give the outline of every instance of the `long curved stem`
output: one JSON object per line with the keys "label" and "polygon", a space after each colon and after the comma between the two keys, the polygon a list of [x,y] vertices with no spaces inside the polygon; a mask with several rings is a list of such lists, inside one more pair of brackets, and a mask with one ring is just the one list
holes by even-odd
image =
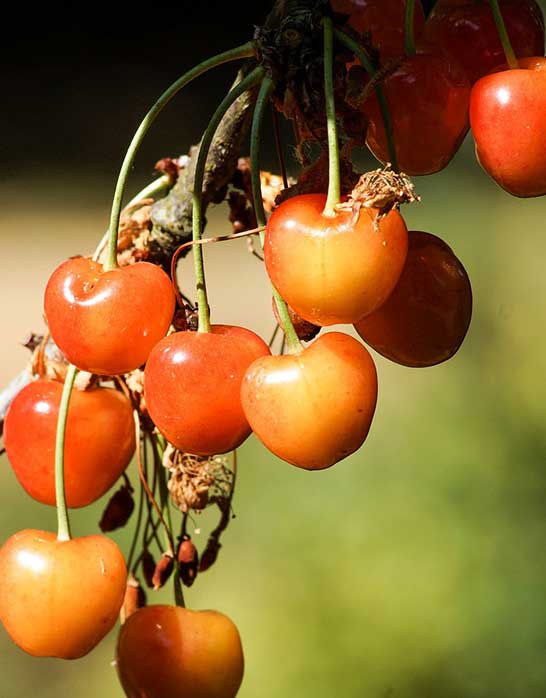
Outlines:
{"label": "long curved stem", "polygon": [[[256,85],[262,80],[265,70],[261,67],[257,67],[237,84],[230,91],[222,101],[214,113],[203,135],[200,145],[195,170],[192,200],[193,204],[192,213],[192,239],[196,241],[201,239],[203,226],[202,215],[202,190],[207,156],[215,133],[222,119],[230,107],[242,94]],[[198,332],[210,332],[210,314],[207,295],[206,284],[201,246],[197,245],[194,251],[194,261],[198,309]]]}
{"label": "long curved stem", "polygon": [[415,0],[406,0],[405,18],[404,27],[404,38],[405,52],[407,56],[415,55],[416,51],[415,45],[414,26]]}
{"label": "long curved stem", "polygon": [[145,116],[132,139],[124,159],[119,173],[114,195],[109,226],[109,255],[104,269],[109,270],[117,268],[117,237],[122,203],[126,182],[136,154],[145,135],[156,118],[163,109],[178,92],[190,82],[207,71],[224,63],[252,56],[255,52],[251,41],[241,46],[213,57],[201,63],[188,71],[170,86],[160,97]]}
{"label": "long curved stem", "polygon": [[491,9],[499,36],[506,58],[508,64],[511,69],[515,69],[519,68],[519,64],[508,35],[505,23],[497,0],[489,0]]}
{"label": "long curved stem", "polygon": [[59,541],[67,541],[71,539],[70,525],[68,515],[66,500],[64,476],[64,455],[66,428],[69,405],[75,378],[78,370],[75,366],[69,365],[66,375],[59,409],[56,434],[55,467],[55,488],[57,512],[58,529],[58,533],[57,537]]}
{"label": "long curved stem", "polygon": [[340,203],[340,174],[339,151],[334,93],[333,70],[333,37],[334,37],[332,20],[326,16],[323,20],[324,40],[324,83],[326,108],[329,164],[329,179],[327,199],[323,215],[334,216],[335,206]]}
{"label": "long curved stem", "polygon": [[[257,225],[262,229],[266,224],[266,218],[261,189],[260,166],[260,155],[261,135],[264,113],[273,89],[273,81],[267,76],[261,84],[255,107],[252,123],[250,141],[251,175],[253,202]],[[289,349],[293,354],[301,351],[302,347],[291,320],[287,305],[276,289],[272,285],[273,295],[283,330],[287,339]],[[265,232],[261,231],[260,236],[261,244],[263,249],[265,238]]]}
{"label": "long curved stem", "polygon": [[[382,117],[387,139],[389,158],[394,171],[399,172],[399,168],[394,140],[392,121],[387,101],[383,90],[381,84],[376,84],[374,88],[378,102]],[[355,54],[361,64],[373,81],[376,71],[369,58],[361,48],[357,42],[347,35],[339,30],[335,29],[334,32],[336,38]]]}

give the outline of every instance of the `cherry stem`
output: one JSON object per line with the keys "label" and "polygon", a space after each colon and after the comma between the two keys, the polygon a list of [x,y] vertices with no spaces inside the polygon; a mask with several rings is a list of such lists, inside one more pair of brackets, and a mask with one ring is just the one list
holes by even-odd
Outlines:
{"label": "cherry stem", "polygon": [[[262,82],[258,95],[253,116],[250,139],[251,179],[254,209],[257,225],[265,231],[260,234],[261,245],[263,250],[265,239],[266,217],[261,189],[260,163],[261,159],[260,155],[261,137],[264,113],[273,89],[273,81],[267,76]],[[273,295],[281,323],[282,328],[287,340],[290,353],[297,353],[301,351],[302,347],[290,317],[287,305],[276,289],[272,286]]]}
{"label": "cherry stem", "polygon": [[519,64],[508,35],[506,27],[499,5],[498,0],[489,0],[490,5],[499,37],[508,65],[511,69],[515,69],[519,68]]}
{"label": "cherry stem", "polygon": [[114,195],[109,226],[109,253],[108,258],[104,266],[105,270],[115,269],[117,265],[117,238],[122,204],[126,183],[137,152],[145,136],[152,124],[163,109],[178,92],[190,82],[212,68],[228,62],[253,56],[255,52],[252,41],[243,45],[215,56],[199,64],[185,73],[166,90],[148,112],[135,133],[125,156],[119,173]]}
{"label": "cherry stem", "polygon": [[[212,141],[217,129],[226,113],[231,106],[239,97],[259,83],[263,79],[264,71],[263,67],[257,67],[234,86],[222,101],[214,113],[203,135],[200,145],[195,170],[192,202],[193,200],[192,217],[192,232],[193,242],[201,239],[203,227],[202,202],[202,191],[206,162]],[[210,332],[210,312],[208,301],[202,251],[199,245],[194,250],[194,262],[198,309],[198,332]]]}
{"label": "cherry stem", "polygon": [[[386,135],[390,162],[394,171],[399,173],[399,169],[394,140],[392,121],[388,104],[385,94],[381,85],[377,83],[374,88],[381,113]],[[344,33],[339,30],[335,29],[334,33],[337,39],[355,54],[364,69],[368,74],[371,80],[373,80],[377,72],[372,62],[356,41]]]}
{"label": "cherry stem", "polygon": [[128,556],[127,557],[127,569],[131,570],[134,554],[136,550],[136,547],[140,533],[144,508],[144,489],[142,483],[140,481],[138,511],[137,518],[132,541]]}
{"label": "cherry stem", "polygon": [[414,30],[414,22],[415,0],[407,0],[406,3],[404,30],[404,38],[405,52],[407,56],[413,56],[416,52]]}
{"label": "cherry stem", "polygon": [[179,307],[184,308],[184,299],[177,283],[176,273],[177,263],[182,252],[187,249],[196,245],[201,245],[221,242],[256,235],[264,230],[266,226],[262,226],[250,230],[209,238],[202,238],[198,240],[192,240],[182,244],[175,251],[171,259],[170,271],[171,281]]}
{"label": "cherry stem", "polygon": [[276,151],[284,187],[286,189],[289,185],[285,161],[283,152],[278,112],[274,106],[272,112],[275,142]]}
{"label": "cherry stem", "polygon": [[57,539],[60,541],[67,541],[71,539],[70,525],[69,520],[66,501],[64,474],[64,458],[66,427],[70,400],[74,383],[78,370],[75,366],[70,364],[67,371],[60,403],[58,417],[56,435],[55,460],[55,488],[58,526],[58,532]]}
{"label": "cherry stem", "polygon": [[330,216],[335,216],[335,208],[340,202],[341,193],[339,152],[334,91],[334,62],[333,43],[334,33],[332,20],[326,16],[323,20],[324,46],[324,84],[326,108],[329,163],[329,179],[327,199],[323,215]]}

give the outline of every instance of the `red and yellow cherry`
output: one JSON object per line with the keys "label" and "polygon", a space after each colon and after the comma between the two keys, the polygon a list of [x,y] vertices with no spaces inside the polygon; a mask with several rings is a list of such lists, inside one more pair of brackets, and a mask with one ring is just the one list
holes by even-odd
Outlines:
{"label": "red and yellow cherry", "polygon": [[[431,174],[445,168],[458,149],[468,130],[468,112],[470,93],[470,84],[456,63],[443,54],[424,51],[408,57],[391,73],[384,79],[383,88],[391,115],[394,144],[399,168],[408,175],[422,175]],[[369,119],[366,143],[374,155],[385,164],[389,159],[388,142],[383,119],[375,93],[372,93],[362,107]]]}
{"label": "red and yellow cherry", "polygon": [[254,432],[269,450],[280,458],[298,467],[310,470],[318,470],[328,468],[357,450],[367,437],[375,410],[377,395],[377,379],[375,365],[368,351],[356,340],[345,334],[333,332],[323,335],[299,353],[264,357],[254,362],[245,375],[241,392],[244,411]]}
{"label": "red and yellow cherry", "polygon": [[237,628],[229,618],[215,611],[193,611],[178,607],[162,605],[155,605],[139,609],[129,617],[120,630],[117,647],[116,662],[118,676],[127,698],[234,698],[241,684],[244,668],[244,660],[240,637]]}
{"label": "red and yellow cherry", "polygon": [[418,231],[410,231],[408,254],[400,280],[385,304],[355,325],[360,336],[379,353],[397,363],[412,367],[432,366],[447,360],[455,354],[465,338],[470,322],[472,310],[472,293],[470,283],[465,269],[448,245],[435,235]]}
{"label": "red and yellow cherry", "polygon": [[168,275],[158,266],[145,262],[105,271],[100,263],[81,257],[68,259],[56,269],[46,287],[44,304],[45,312],[52,338],[68,360],[80,369],[101,375],[114,375],[129,372],[144,364],[152,348],[166,333],[171,322],[175,306],[174,292]]}
{"label": "red and yellow cherry", "polygon": [[[404,23],[407,0],[331,0],[332,11],[339,13],[349,15],[348,24],[359,33],[365,33],[369,35],[371,43],[379,52],[381,62],[405,55],[404,34]],[[416,0],[414,12],[414,30],[415,36],[419,36],[424,29],[425,17],[422,5],[420,0]]]}
{"label": "red and yellow cherry", "polygon": [[182,451],[200,455],[209,455],[225,453],[238,447],[250,435],[250,428],[241,406],[240,395],[241,382],[247,369],[254,360],[271,352],[263,340],[250,330],[236,326],[213,325],[210,332],[195,332],[185,331],[172,334],[159,342],[149,356],[144,375],[144,386],[147,409],[156,426],[169,441]]}
{"label": "red and yellow cherry", "polygon": [[53,533],[34,530],[23,530],[10,537],[0,550],[0,620],[15,643],[30,655],[73,659],[81,657],[91,651],[114,626],[124,598],[126,582],[126,569],[123,555],[115,543],[106,537],[97,535],[61,541]]}
{"label": "red and yellow cherry", "polygon": [[[97,388],[84,391],[73,390],[69,406],[65,448],[65,482],[67,505],[71,507],[86,506],[100,497],[115,483],[130,462],[135,448],[134,425],[131,403],[123,394],[113,389]],[[45,504],[55,505],[55,444],[57,423],[63,384],[55,381],[40,379],[31,383],[21,390],[12,402],[5,419],[4,442],[8,458],[19,481],[31,497]]]}
{"label": "red and yellow cherry", "polygon": [[[456,59],[472,84],[505,63],[505,57],[488,0],[438,0],[425,25],[425,35],[428,40],[434,43]],[[500,0],[499,5],[510,40],[517,57],[528,57],[543,54],[545,36],[544,21],[540,7],[535,0]]]}
{"label": "red and yellow cherry", "polygon": [[273,284],[290,307],[305,320],[319,326],[356,322],[382,304],[391,292],[399,278],[407,252],[407,230],[403,219],[396,209],[377,221],[377,210],[363,208],[355,220],[351,211],[340,211],[332,216],[323,214],[326,198],[324,194],[306,194],[287,199],[274,211],[267,224],[264,249],[265,265]]}
{"label": "red and yellow cherry", "polygon": [[519,59],[520,68],[495,73],[482,78],[473,86],[470,107],[471,126],[476,145],[476,152],[480,163],[487,173],[502,187],[515,196],[530,197],[546,194],[546,58]]}

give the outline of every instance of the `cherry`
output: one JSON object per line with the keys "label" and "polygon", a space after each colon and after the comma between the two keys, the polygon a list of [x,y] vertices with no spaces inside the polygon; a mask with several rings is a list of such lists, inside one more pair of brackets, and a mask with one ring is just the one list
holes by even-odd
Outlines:
{"label": "cherry", "polygon": [[366,349],[356,340],[345,334],[334,332],[323,335],[297,354],[264,357],[254,362],[245,375],[242,388],[242,404],[253,431],[269,450],[282,459],[303,469],[316,470],[328,468],[357,450],[367,437],[375,409],[377,394],[377,380],[374,362]]}
{"label": "cherry", "polygon": [[363,208],[355,220],[351,211],[340,211],[333,216],[323,215],[326,198],[324,194],[306,194],[287,199],[274,211],[267,224],[264,251],[266,268],[274,286],[292,309],[305,320],[319,326],[355,322],[378,307],[385,301],[399,278],[407,251],[407,230],[403,219],[397,210],[392,210],[383,218],[377,220],[377,210]]}
{"label": "cherry", "polygon": [[120,630],[117,647],[116,665],[120,681],[127,698],[235,698],[242,680],[244,667],[242,646],[237,628],[229,618],[215,611],[192,611],[177,606],[155,605],[139,609],[129,617]]}
{"label": "cherry", "polygon": [[[404,32],[404,24],[406,5],[406,0],[332,0],[331,5],[334,12],[349,15],[348,24],[359,33],[369,35],[371,43],[379,52],[382,62],[405,55]],[[416,0],[414,14],[414,32],[416,37],[422,33],[425,23],[425,16],[420,0]]]}
{"label": "cherry", "polygon": [[106,537],[97,535],[69,540],[59,541],[53,533],[29,529],[13,534],[0,550],[0,619],[14,642],[30,655],[75,659],[89,653],[114,626],[124,598],[126,583],[126,571],[124,559],[117,545]]}
{"label": "cherry", "polygon": [[[438,0],[425,25],[425,37],[440,47],[456,59],[463,69],[471,83],[505,63],[505,57],[488,0]],[[535,0],[500,0],[499,4],[512,47],[517,57],[527,57],[543,54],[545,36],[544,21],[540,7]]]}
{"label": "cherry", "polygon": [[406,366],[417,367],[431,366],[450,359],[462,344],[470,323],[472,308],[472,295],[470,283],[464,267],[447,244],[433,234],[410,230],[408,254],[400,280],[385,304],[355,325],[360,336],[379,353],[393,361]]}
{"label": "cherry", "polygon": [[473,87],[470,106],[470,115],[472,130],[476,144],[476,153],[481,165],[498,184],[512,194],[521,197],[531,197],[546,194],[546,58],[519,59],[520,68],[495,73],[480,79]]}
{"label": "cherry", "polygon": [[[468,110],[470,94],[470,86],[467,79],[454,61],[441,53],[426,49],[406,58],[394,71],[387,75],[383,83],[383,89],[391,114],[394,144],[400,169],[410,175],[422,175],[431,174],[444,168],[456,153],[468,130]],[[376,95],[373,91],[362,107],[369,119],[369,123],[366,142],[373,154],[384,163],[389,160],[388,142],[383,119]]]}
{"label": "cherry", "polygon": [[[123,394],[113,389],[97,388],[84,391],[74,390],[70,401],[65,449],[65,484],[68,507],[86,506],[103,495],[121,475],[131,460],[135,448],[134,427],[131,404]],[[41,503],[55,505],[55,491],[54,472],[56,428],[63,385],[55,381],[40,379],[29,384],[18,393],[11,405],[5,419],[4,443],[8,458],[19,481],[28,494]]]}
{"label": "cherry", "polygon": [[250,429],[240,403],[240,388],[243,377],[249,365],[259,357],[269,354],[269,349],[260,337],[245,328],[220,325],[213,325],[210,332],[195,332],[185,331],[172,334],[160,341],[152,351],[146,364],[144,381],[146,405],[152,419],[164,436],[180,450],[199,455],[210,455],[228,452],[238,447],[250,435]]}
{"label": "cherry", "polygon": [[45,312],[52,338],[69,361],[80,369],[101,375],[114,375],[129,372],[144,364],[152,348],[166,333],[171,322],[175,306],[175,297],[169,277],[157,265],[142,262],[104,272],[101,264],[88,258],[78,257],[67,260],[57,268],[49,280],[45,293]]}

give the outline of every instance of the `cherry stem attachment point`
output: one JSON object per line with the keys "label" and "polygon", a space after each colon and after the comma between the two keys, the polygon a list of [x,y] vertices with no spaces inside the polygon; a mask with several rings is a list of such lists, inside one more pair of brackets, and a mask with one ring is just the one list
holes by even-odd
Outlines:
{"label": "cherry stem attachment point", "polygon": [[204,61],[188,71],[170,86],[159,98],[145,116],[132,139],[122,164],[118,177],[112,205],[109,228],[109,252],[108,259],[105,265],[105,270],[110,270],[117,267],[117,238],[123,197],[127,180],[137,152],[145,136],[152,124],[163,109],[180,90],[190,82],[209,70],[224,63],[253,56],[255,52],[252,41],[243,45],[220,54]]}
{"label": "cherry stem attachment point", "polygon": [[405,52],[407,56],[412,56],[416,53],[414,29],[415,0],[406,0],[404,31],[404,38]]}
{"label": "cherry stem attachment point", "polygon": [[[263,67],[257,67],[234,86],[222,101],[214,113],[204,133],[200,145],[195,170],[192,200],[193,204],[192,213],[192,237],[194,242],[201,239],[203,227],[202,200],[202,191],[207,158],[212,141],[217,129],[228,110],[235,101],[247,91],[254,87],[263,79],[264,71]],[[198,332],[210,332],[210,313],[208,301],[202,251],[199,245],[194,250],[194,262],[198,309]]]}
{"label": "cherry stem attachment point", "polygon": [[[390,162],[395,172],[400,172],[396,152],[393,133],[392,119],[385,95],[381,85],[378,82],[374,87],[386,134]],[[336,38],[350,50],[355,54],[362,66],[366,71],[371,79],[373,80],[377,72],[370,59],[355,40],[339,30],[335,29],[334,32]]]}
{"label": "cherry stem attachment point", "polygon": [[58,526],[58,533],[57,537],[59,541],[67,541],[71,539],[70,525],[69,520],[66,501],[64,474],[64,456],[66,429],[69,405],[74,383],[78,370],[75,366],[70,364],[67,371],[60,403],[58,417],[56,435],[55,458],[55,488]]}
{"label": "cherry stem attachment point", "polygon": [[[261,188],[260,165],[260,156],[261,136],[264,113],[273,89],[273,81],[267,76],[261,84],[257,99],[252,122],[250,141],[251,178],[254,210],[257,224],[265,231],[266,219]],[[302,347],[290,317],[287,305],[276,289],[272,286],[272,291],[284,334],[287,340],[290,353],[297,353],[301,351]],[[263,250],[265,239],[265,232],[260,234],[261,245]]]}
{"label": "cherry stem attachment point", "polygon": [[336,114],[334,92],[334,60],[333,45],[334,33],[332,20],[326,16],[323,20],[324,46],[324,84],[326,108],[329,163],[329,179],[327,199],[323,215],[330,216],[335,215],[335,206],[340,203],[341,191],[340,176],[339,148],[336,121]]}
{"label": "cherry stem attachment point", "polygon": [[489,2],[494,19],[497,30],[509,68],[514,69],[519,68],[519,64],[508,35],[506,27],[499,5],[498,0],[489,0]]}

